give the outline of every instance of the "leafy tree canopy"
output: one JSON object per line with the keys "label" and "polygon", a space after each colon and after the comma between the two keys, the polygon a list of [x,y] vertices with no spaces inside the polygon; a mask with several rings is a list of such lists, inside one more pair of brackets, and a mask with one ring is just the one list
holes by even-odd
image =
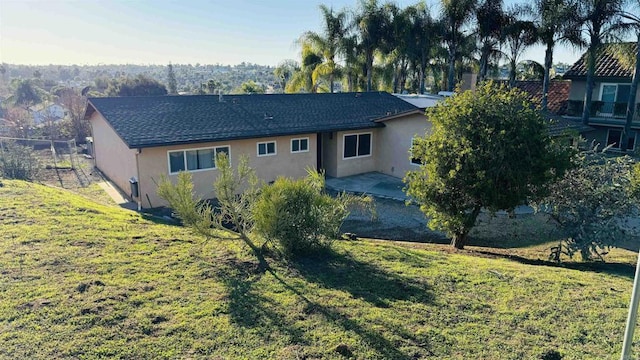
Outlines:
{"label": "leafy tree canopy", "polygon": [[482,208],[492,211],[512,209],[543,192],[545,184],[565,172],[570,166],[570,150],[551,139],[548,135],[543,117],[528,101],[525,94],[516,89],[507,90],[504,86],[497,86],[490,82],[480,86],[475,92],[465,92],[450,98],[426,112],[433,125],[431,133],[415,139],[411,155],[422,163],[419,170],[409,172],[405,179],[408,194],[420,202],[421,210],[430,218],[429,227],[446,231],[452,238],[452,245],[458,248],[464,247],[467,236]]}
{"label": "leafy tree canopy", "polygon": [[106,91],[107,96],[154,96],[165,95],[168,93],[167,88],[163,84],[156,80],[139,74],[136,78],[124,77],[117,79],[111,80]]}

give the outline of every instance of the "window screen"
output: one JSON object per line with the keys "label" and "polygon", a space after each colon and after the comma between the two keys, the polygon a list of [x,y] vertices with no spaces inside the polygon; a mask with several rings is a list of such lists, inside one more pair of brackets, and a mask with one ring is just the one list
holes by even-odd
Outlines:
{"label": "window screen", "polygon": [[170,165],[170,172],[172,173],[176,173],[180,171],[184,171],[185,169],[184,158],[184,153],[183,151],[179,151],[177,152],[171,152],[169,153]]}

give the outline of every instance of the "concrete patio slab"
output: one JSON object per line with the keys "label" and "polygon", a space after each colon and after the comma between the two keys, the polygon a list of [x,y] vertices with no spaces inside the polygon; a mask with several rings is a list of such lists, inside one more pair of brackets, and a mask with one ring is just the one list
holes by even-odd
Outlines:
{"label": "concrete patio slab", "polygon": [[376,197],[393,199],[400,201],[404,201],[408,199],[407,195],[403,191],[404,184],[401,179],[377,172],[372,172],[339,178],[335,178],[327,177],[325,185],[329,189],[335,191],[344,191],[349,193],[364,194],[370,195]]}
{"label": "concrete patio slab", "polygon": [[112,199],[116,204],[126,209],[133,210],[137,210],[137,204],[134,202],[128,200],[119,190],[114,184],[107,180],[105,180],[98,183],[98,184]]}

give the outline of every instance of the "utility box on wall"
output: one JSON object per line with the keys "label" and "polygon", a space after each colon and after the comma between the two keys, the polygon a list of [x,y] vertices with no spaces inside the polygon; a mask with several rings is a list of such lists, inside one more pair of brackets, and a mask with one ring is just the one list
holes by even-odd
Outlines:
{"label": "utility box on wall", "polygon": [[131,177],[129,180],[130,183],[131,193],[132,198],[138,198],[139,196],[139,186],[138,181],[135,177]]}

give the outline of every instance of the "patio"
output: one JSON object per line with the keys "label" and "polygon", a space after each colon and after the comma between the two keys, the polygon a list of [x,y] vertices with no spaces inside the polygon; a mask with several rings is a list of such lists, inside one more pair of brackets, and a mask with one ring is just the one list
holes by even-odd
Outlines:
{"label": "patio", "polygon": [[326,177],[326,186],[329,190],[342,191],[359,194],[367,194],[374,197],[391,199],[405,202],[408,198],[403,190],[404,184],[401,179],[377,172],[372,172],[368,173],[339,178]]}

